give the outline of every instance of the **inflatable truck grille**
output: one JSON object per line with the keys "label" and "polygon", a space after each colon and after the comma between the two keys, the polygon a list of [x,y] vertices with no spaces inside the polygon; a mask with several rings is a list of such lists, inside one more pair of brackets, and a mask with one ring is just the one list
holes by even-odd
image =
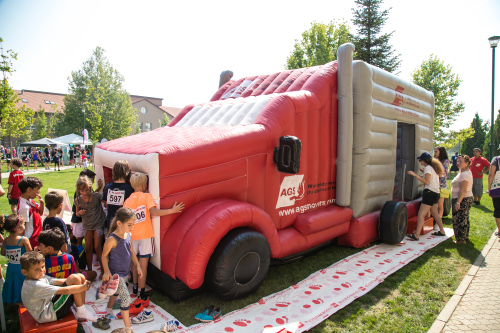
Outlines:
{"label": "inflatable truck grille", "polygon": [[362,61],[352,61],[353,44],[345,44],[338,49],[338,60],[324,65],[232,80],[224,84],[207,103],[186,106],[167,126],[153,131],[114,140],[98,145],[95,150],[97,178],[111,181],[111,169],[117,160],[127,160],[133,172],[146,173],[149,177],[149,191],[160,208],[169,208],[176,202],[184,202],[186,206],[184,213],[153,218],[155,254],[151,261],[147,282],[178,300],[205,284],[219,296],[228,299],[245,296],[255,290],[265,277],[271,259],[289,259],[337,238],[339,244],[360,247],[377,240],[382,233],[381,209],[390,202],[395,213],[382,226],[393,237],[382,237],[383,241],[398,242],[404,237],[408,217],[416,216],[421,189],[413,177],[405,177],[406,171],[419,169],[416,157],[424,151],[432,151],[434,101],[432,93]]}

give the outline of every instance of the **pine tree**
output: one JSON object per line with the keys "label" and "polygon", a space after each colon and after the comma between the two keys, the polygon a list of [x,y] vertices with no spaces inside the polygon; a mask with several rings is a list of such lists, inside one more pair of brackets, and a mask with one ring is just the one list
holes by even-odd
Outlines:
{"label": "pine tree", "polygon": [[386,34],[381,34],[382,29],[387,19],[390,8],[380,12],[380,6],[384,0],[355,0],[358,9],[352,9],[354,18],[351,20],[357,28],[357,36],[354,37],[354,42],[356,49],[357,59],[362,60],[368,63],[391,72],[397,71],[401,63],[400,54],[395,55],[395,52],[389,42],[393,32]]}
{"label": "pine tree", "polygon": [[461,154],[466,155],[473,157],[473,152],[474,148],[478,148],[482,149],[486,137],[487,129],[487,123],[483,123],[483,122],[476,111],[475,116],[471,124],[471,127],[475,132],[473,136],[465,140],[464,141],[461,148]]}

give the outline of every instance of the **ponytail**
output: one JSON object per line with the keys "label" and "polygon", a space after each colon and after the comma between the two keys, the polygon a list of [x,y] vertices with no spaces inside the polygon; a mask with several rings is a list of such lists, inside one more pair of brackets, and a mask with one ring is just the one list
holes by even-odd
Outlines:
{"label": "ponytail", "polygon": [[111,222],[107,237],[109,237],[117,228],[117,221],[119,221],[122,223],[124,223],[129,220],[135,217],[134,211],[131,209],[127,207],[122,207],[117,210],[117,211],[114,217]]}
{"label": "ponytail", "polygon": [[443,166],[439,160],[435,158],[432,158],[430,164],[435,171],[439,177],[442,177],[444,173],[444,168]]}

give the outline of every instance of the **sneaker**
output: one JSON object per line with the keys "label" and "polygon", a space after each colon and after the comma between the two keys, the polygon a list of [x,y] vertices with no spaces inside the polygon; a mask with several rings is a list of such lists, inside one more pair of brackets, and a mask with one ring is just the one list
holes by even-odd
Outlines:
{"label": "sneaker", "polygon": [[113,312],[107,312],[106,317],[109,321],[117,319],[116,318],[116,317]]}
{"label": "sneaker", "polygon": [[199,313],[195,316],[195,319],[200,321],[200,318],[205,315],[208,315],[210,313],[215,309],[214,305],[210,305],[210,306],[205,308]]}
{"label": "sneaker", "polygon": [[135,306],[139,304],[143,304],[141,305],[145,308],[149,307],[150,303],[149,298],[146,298],[146,300],[144,300],[139,297],[138,298],[134,300],[135,301],[131,303],[131,307],[133,305]]}
{"label": "sneaker", "polygon": [[107,284],[106,294],[110,296],[114,295],[117,291],[118,286],[119,282],[119,276],[118,274],[114,274],[109,280]]}
{"label": "sneaker", "polygon": [[203,314],[200,318],[199,320],[202,322],[209,322],[214,320],[220,317],[221,315],[221,308],[215,308],[213,311],[208,314]]}
{"label": "sneaker", "polygon": [[107,297],[107,291],[106,291],[108,288],[108,282],[106,282],[102,281],[98,289],[98,296],[101,300],[102,299]]}
{"label": "sneaker", "polygon": [[179,321],[175,320],[169,320],[171,321],[164,322],[161,326],[160,330],[166,332],[172,332],[177,330],[180,324]]}
{"label": "sneaker", "polygon": [[[129,307],[129,316],[132,317],[137,315],[143,311],[143,305],[144,304],[140,303],[136,305],[132,304]],[[122,319],[122,316],[120,311],[116,316],[117,318]]]}
{"label": "sneaker", "polygon": [[140,324],[152,321],[154,320],[154,317],[152,311],[145,311],[145,310],[135,317],[131,319],[131,323],[134,324]]}

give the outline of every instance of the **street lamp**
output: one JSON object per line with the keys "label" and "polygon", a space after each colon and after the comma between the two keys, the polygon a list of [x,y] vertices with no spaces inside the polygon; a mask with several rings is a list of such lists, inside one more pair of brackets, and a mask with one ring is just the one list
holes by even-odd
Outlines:
{"label": "street lamp", "polygon": [[490,156],[490,160],[493,158],[494,154],[493,155],[494,149],[494,95],[495,73],[495,49],[497,46],[500,40],[500,36],[493,36],[488,39],[491,47],[492,49],[492,94],[491,101],[492,99],[491,106],[491,129]]}
{"label": "street lamp", "polygon": [[83,144],[85,148],[85,109],[82,109],[83,115],[83,133],[82,131],[83,137]]}

